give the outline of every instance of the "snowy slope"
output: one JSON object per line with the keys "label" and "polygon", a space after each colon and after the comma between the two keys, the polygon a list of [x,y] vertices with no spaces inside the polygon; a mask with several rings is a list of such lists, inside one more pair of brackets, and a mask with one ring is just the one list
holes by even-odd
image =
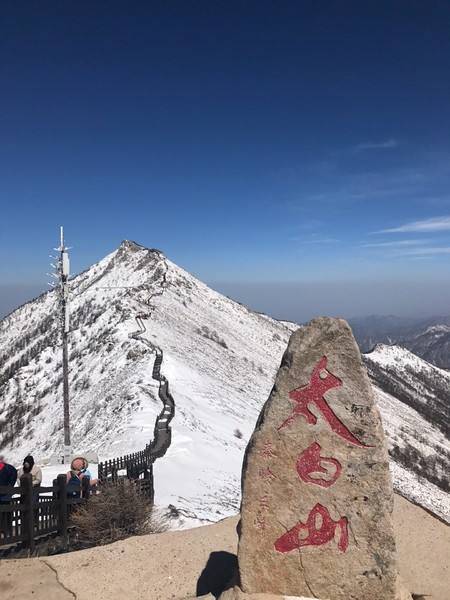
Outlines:
{"label": "snowy slope", "polygon": [[376,346],[372,352],[365,355],[365,362],[370,374],[379,387],[397,398],[407,405],[415,409],[424,418],[448,437],[450,433],[449,411],[450,405],[450,372],[435,367],[404,348],[395,346],[380,345]]}
{"label": "snowy slope", "polygon": [[371,353],[364,355],[364,361],[374,385],[377,399],[388,440],[395,489],[407,498],[423,506],[450,523],[450,498],[449,494],[450,448],[448,437],[450,398],[450,373],[432,365],[403,348],[378,344]]}
{"label": "snowy slope", "polygon": [[[237,509],[242,454],[261,406],[267,396],[293,326],[257,314],[215,292],[172,263],[159,252],[124,241],[119,249],[70,282],[71,328],[69,347],[73,445],[79,451],[96,450],[102,459],[141,449],[151,439],[155,418],[161,408],[155,381],[151,377],[154,356],[144,344],[128,337],[137,327],[135,316],[140,314],[148,331],[142,336],[164,349],[163,374],[169,379],[171,391],[176,401],[176,416],[173,422],[173,442],[168,454],[155,467],[157,502],[174,504],[203,518],[212,520]],[[16,462],[30,451],[39,456],[56,453],[61,445],[62,406],[61,377],[55,315],[56,297],[50,293],[20,308],[0,323],[0,447]],[[144,318],[150,310],[145,301],[162,287],[165,281],[163,294],[152,299],[151,319]],[[243,440],[235,436],[236,429],[242,432]]]}
{"label": "snowy slope", "polygon": [[[151,372],[155,356],[147,345],[128,336],[141,328],[136,321],[136,315],[146,329],[141,336],[164,350],[163,374],[168,378],[176,406],[171,447],[164,458],[155,463],[156,502],[161,505],[174,504],[184,516],[213,521],[237,512],[240,500],[240,476],[243,453],[262,405],[268,397],[277,369],[291,333],[297,327],[253,312],[214,291],[167,259],[161,252],[144,248],[131,242],[123,242],[118,250],[72,280],[70,289],[71,327],[69,342],[72,427],[74,446],[79,453],[94,449],[104,459],[141,449],[150,441],[156,416],[162,408]],[[62,444],[62,402],[60,350],[57,344],[56,298],[52,292],[20,308],[0,322],[0,449],[17,462],[31,450],[38,458],[59,451]],[[383,384],[378,396],[383,419],[393,446],[405,447],[403,428],[407,427],[409,448],[426,430],[427,444],[421,442],[420,451],[426,454],[436,445],[445,449],[445,440],[431,417],[427,419]],[[397,490],[445,517],[441,488],[424,479],[410,483],[416,475],[406,468],[403,453],[393,465],[394,481]],[[384,350],[380,349],[379,363],[383,362]],[[389,363],[396,360],[392,356],[385,359]]]}

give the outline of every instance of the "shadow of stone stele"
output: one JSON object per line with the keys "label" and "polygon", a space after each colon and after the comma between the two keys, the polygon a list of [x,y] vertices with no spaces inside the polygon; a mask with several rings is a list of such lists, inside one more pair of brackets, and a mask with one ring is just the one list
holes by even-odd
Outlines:
{"label": "shadow of stone stele", "polygon": [[197,583],[196,592],[197,596],[202,596],[210,593],[216,598],[231,585],[231,583],[237,572],[238,564],[236,555],[225,551],[217,551],[210,554],[208,561],[198,579]]}

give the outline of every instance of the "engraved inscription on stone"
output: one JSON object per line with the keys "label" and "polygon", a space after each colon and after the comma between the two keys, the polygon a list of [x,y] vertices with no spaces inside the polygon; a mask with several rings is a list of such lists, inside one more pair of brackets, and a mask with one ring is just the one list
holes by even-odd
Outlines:
{"label": "engraved inscription on stone", "polygon": [[332,600],[394,600],[396,579],[395,548],[391,518],[392,502],[392,486],[389,473],[386,442],[370,384],[349,326],[342,320],[321,318],[300,329],[292,335],[270,396],[263,409],[247,449],[244,463],[240,537],[238,554],[241,584],[244,592],[328,598]]}

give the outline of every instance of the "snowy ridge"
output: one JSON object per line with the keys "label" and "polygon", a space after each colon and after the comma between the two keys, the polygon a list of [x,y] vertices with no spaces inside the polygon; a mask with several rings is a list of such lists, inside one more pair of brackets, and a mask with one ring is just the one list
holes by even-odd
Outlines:
{"label": "snowy ridge", "polygon": [[387,346],[378,344],[372,352],[365,355],[365,361],[370,374],[378,386],[413,408],[440,430],[449,437],[450,432],[449,414],[450,394],[450,372],[433,366],[406,349],[395,346]]}
{"label": "snowy ridge", "polygon": [[147,320],[151,318],[153,309],[152,300],[158,296],[162,296],[167,286],[167,266],[162,255],[161,259],[162,271],[160,283],[160,288],[156,291],[152,288],[149,296],[145,301],[148,308],[148,313],[136,313],[135,320],[138,326],[138,330],[129,333],[129,337],[139,341],[149,347],[151,352],[155,354],[155,359],[153,364],[152,373],[153,379],[159,382],[159,389],[158,393],[160,398],[163,403],[163,407],[155,422],[153,441],[145,447],[149,450],[149,457],[152,463],[157,458],[163,457],[171,443],[171,429],[170,424],[175,414],[175,403],[173,398],[169,391],[169,383],[167,379],[161,372],[164,354],[161,348],[143,337],[147,330],[143,320]]}
{"label": "snowy ridge", "polygon": [[[173,505],[179,510],[179,525],[218,520],[239,511],[242,457],[260,410],[268,396],[289,337],[298,326],[258,314],[212,290],[166,258],[160,251],[147,249],[132,242],[125,242],[115,251],[70,282],[71,331],[69,341],[72,435],[76,452],[97,451],[102,460],[142,450],[152,437],[155,420],[161,409],[158,382],[153,379],[153,350],[164,351],[163,375],[169,380],[178,410],[172,422],[172,443],[163,460],[154,463],[156,503],[162,506]],[[55,315],[56,299],[53,292],[25,305],[0,322],[0,449],[17,464],[29,451],[41,458],[58,451],[62,443],[62,403],[60,353]],[[445,403],[448,375],[444,370],[430,371],[425,361],[379,348],[365,360],[380,391],[376,393],[394,457],[394,485],[399,492],[446,518],[444,491],[429,479],[441,477],[442,463],[425,463],[420,474],[404,465],[411,447],[426,458],[434,451],[442,460],[449,447],[438,422]],[[418,369],[426,373],[419,383],[408,374],[408,387],[400,386],[407,363],[413,372]],[[388,380],[393,380],[397,389],[389,389]],[[426,391],[431,400],[421,402]],[[422,406],[433,409],[428,416]]]}
{"label": "snowy ridge", "polygon": [[430,334],[442,335],[443,334],[450,333],[450,326],[445,324],[440,324],[438,325],[434,325],[427,328],[423,333],[415,335],[418,337],[421,335]]}
{"label": "snowy ridge", "polygon": [[[280,323],[263,315],[259,315],[215,292],[158,253],[125,241],[118,250],[72,280],[70,288],[71,326],[69,341],[72,435],[76,451],[97,450],[101,460],[141,450],[152,436],[155,419],[160,409],[157,383],[153,380],[149,349],[128,335],[136,331],[135,316],[139,314],[144,330],[139,338],[164,350],[163,374],[171,383],[172,392],[177,401],[177,416],[172,422],[173,442],[164,460],[155,464],[156,501],[166,505],[170,503],[202,519],[215,520],[238,509],[242,452],[262,404],[267,396],[293,326]],[[55,314],[56,295],[50,293],[16,311],[0,323],[1,386],[0,423],[0,446],[17,463],[28,451],[42,457],[57,452],[61,443],[61,372]],[[159,290],[163,270],[167,273],[164,295],[153,297],[151,315],[146,304],[150,292]]]}
{"label": "snowy ridge", "polygon": [[[433,462],[435,456],[443,457],[444,465],[449,463],[449,447],[448,440],[434,427],[424,419],[412,408],[405,406],[399,412],[399,400],[375,387],[376,400],[380,411],[385,431],[387,435],[389,451],[392,459],[390,464],[393,481],[394,490],[411,501],[422,506],[445,521],[450,522],[450,505],[448,493],[430,481],[429,476],[434,472],[431,465],[422,472],[417,467],[409,458],[410,449],[416,449],[425,461],[430,457]],[[446,477],[445,467],[439,468],[440,477]],[[407,465],[400,459],[403,453],[407,461]]]}
{"label": "snowy ridge", "polygon": [[357,319],[352,319],[350,323],[362,351],[366,352],[371,351],[377,343],[396,345],[407,349],[428,362],[440,368],[450,369],[450,316],[437,316],[423,319],[389,316],[370,316]]}
{"label": "snowy ridge", "polygon": [[388,440],[394,487],[400,494],[412,501],[423,506],[444,520],[450,522],[449,480],[448,476],[450,464],[450,446],[448,436],[450,393],[450,373],[434,366],[401,347],[378,344],[371,353],[364,355],[364,360],[373,383],[384,426]]}

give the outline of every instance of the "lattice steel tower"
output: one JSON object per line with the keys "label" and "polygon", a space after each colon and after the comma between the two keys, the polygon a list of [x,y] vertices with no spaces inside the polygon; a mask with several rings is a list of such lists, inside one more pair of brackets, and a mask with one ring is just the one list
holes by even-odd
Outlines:
{"label": "lattice steel tower", "polygon": [[68,367],[68,343],[69,323],[68,300],[69,291],[68,288],[68,283],[70,268],[68,249],[65,245],[63,228],[61,225],[60,230],[60,246],[54,249],[58,254],[55,258],[57,264],[51,264],[55,271],[52,275],[56,281],[52,285],[58,292],[60,316],[60,329],[62,344],[62,363],[63,385],[63,402],[64,424],[64,448],[63,450],[64,462],[70,462],[70,458],[72,453],[70,429],[70,415],[69,392]]}

